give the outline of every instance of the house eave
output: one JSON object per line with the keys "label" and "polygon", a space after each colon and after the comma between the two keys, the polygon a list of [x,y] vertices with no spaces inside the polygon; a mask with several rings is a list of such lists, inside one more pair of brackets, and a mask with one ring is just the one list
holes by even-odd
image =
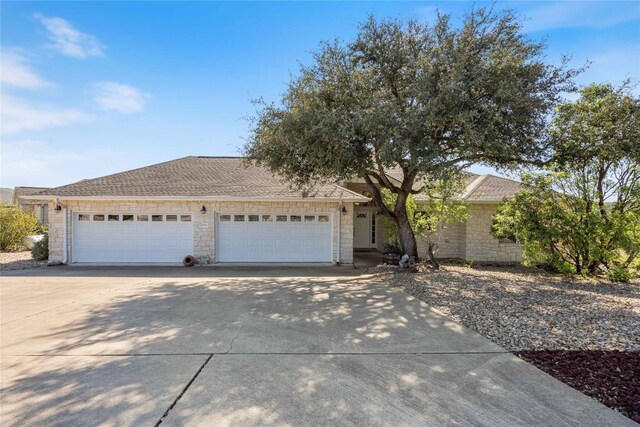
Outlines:
{"label": "house eave", "polygon": [[33,200],[43,200],[88,201],[208,201],[245,202],[249,201],[258,202],[367,202],[372,199],[365,197],[324,197],[320,198],[316,197],[241,197],[219,196],[85,196],[41,195],[36,195],[32,196],[23,196],[23,198]]}

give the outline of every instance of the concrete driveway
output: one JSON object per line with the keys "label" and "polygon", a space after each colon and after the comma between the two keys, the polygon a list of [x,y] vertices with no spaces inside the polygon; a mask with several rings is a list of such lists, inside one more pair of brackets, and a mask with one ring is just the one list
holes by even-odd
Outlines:
{"label": "concrete driveway", "polygon": [[145,268],[52,267],[3,274],[1,286],[1,425],[114,425],[209,425],[397,425],[634,425],[629,420],[559,382],[399,290],[390,288],[383,279],[362,275],[347,267],[297,268]]}

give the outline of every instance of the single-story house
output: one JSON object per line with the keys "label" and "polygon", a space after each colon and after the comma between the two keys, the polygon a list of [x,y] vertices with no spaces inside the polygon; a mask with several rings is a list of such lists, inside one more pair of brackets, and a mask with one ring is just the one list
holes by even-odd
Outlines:
{"label": "single-story house", "polygon": [[27,198],[24,196],[30,196],[49,190],[49,188],[45,187],[16,186],[14,190],[13,195],[13,205],[17,207],[24,212],[30,214],[35,215],[40,224],[48,224],[48,202],[46,198],[37,199],[31,198]]}
{"label": "single-story house", "polygon": [[[354,250],[380,250],[384,242],[381,221],[363,183],[356,179],[339,184],[325,184],[304,192],[293,188],[282,179],[264,168],[252,165],[237,157],[211,157],[191,156],[175,160],[46,190],[28,197],[49,200],[49,228],[50,260],[66,263],[178,263],[187,255],[206,256],[214,263],[254,263],[287,262],[352,263]],[[501,199],[515,193],[519,186],[517,182],[489,175],[471,175],[464,197],[470,203],[471,217],[463,223],[451,225],[444,231],[439,256],[479,261],[520,261],[521,251],[518,244],[495,240],[490,233],[491,217]]]}

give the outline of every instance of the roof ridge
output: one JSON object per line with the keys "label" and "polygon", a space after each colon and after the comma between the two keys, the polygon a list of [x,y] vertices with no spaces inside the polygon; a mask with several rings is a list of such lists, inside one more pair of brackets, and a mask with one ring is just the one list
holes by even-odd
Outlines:
{"label": "roof ridge", "polygon": [[507,177],[491,174],[485,174],[489,177],[490,177],[507,180],[519,183],[521,182],[514,179]]}
{"label": "roof ridge", "polygon": [[479,187],[480,184],[486,180],[489,176],[489,174],[483,174],[477,176],[472,183],[468,185],[463,194],[461,198],[466,199],[471,196],[475,190]]}

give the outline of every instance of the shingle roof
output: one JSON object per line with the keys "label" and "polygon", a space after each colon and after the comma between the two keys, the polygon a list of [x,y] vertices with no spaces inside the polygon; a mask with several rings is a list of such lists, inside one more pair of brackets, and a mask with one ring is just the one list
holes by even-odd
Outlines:
{"label": "shingle roof", "polygon": [[368,201],[369,199],[359,194],[334,184],[321,185],[304,194],[299,190],[293,188],[280,177],[274,175],[266,168],[246,164],[243,158],[235,157],[202,157],[190,156],[187,157],[102,177],[80,181],[75,183],[47,190],[38,194],[53,197],[96,197],[103,198],[112,197],[120,199],[127,198],[199,198],[240,199],[244,198],[274,200],[286,199],[337,200]]}
{"label": "shingle roof", "polygon": [[25,199],[24,196],[29,196],[41,193],[49,189],[49,187],[36,187],[22,186],[18,186],[14,188],[12,200],[14,204],[18,203],[19,198],[22,204],[27,204],[31,203],[32,204],[37,202],[29,199]]}
{"label": "shingle roof", "polygon": [[[466,172],[466,187],[464,192],[461,197],[464,200],[471,202],[500,202],[505,198],[513,196],[521,187],[521,183],[510,179],[491,175],[478,175],[470,172]],[[415,199],[419,201],[426,200],[426,196],[422,194],[418,194]]]}
{"label": "shingle roof", "polygon": [[505,198],[515,195],[521,188],[521,183],[510,179],[491,175],[480,175],[467,187],[464,198],[469,201],[500,201]]}

